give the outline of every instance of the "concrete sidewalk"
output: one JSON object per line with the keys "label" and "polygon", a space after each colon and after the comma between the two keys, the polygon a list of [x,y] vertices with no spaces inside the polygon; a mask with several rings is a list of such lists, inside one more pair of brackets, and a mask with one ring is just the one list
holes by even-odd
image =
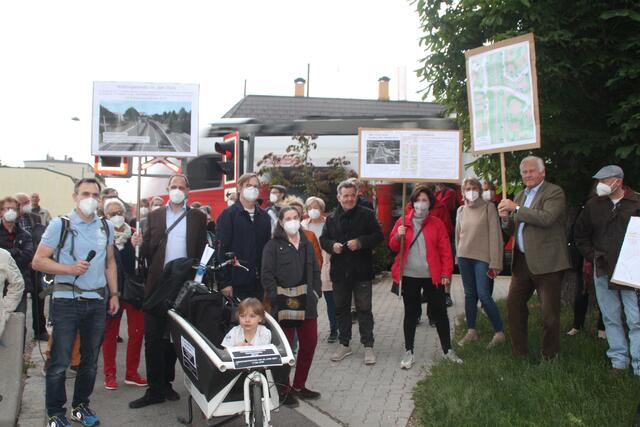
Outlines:
{"label": "concrete sidewalk", "polygon": [[[373,301],[375,345],[377,365],[365,366],[363,362],[363,349],[360,343],[357,325],[353,325],[353,355],[338,363],[331,362],[330,357],[338,344],[328,344],[326,340],[329,330],[324,299],[319,302],[319,339],[307,386],[322,393],[320,400],[301,403],[300,407],[294,410],[284,407],[273,415],[273,426],[405,426],[414,408],[412,396],[414,386],[442,354],[436,330],[424,320],[417,328],[415,342],[416,365],[409,371],[399,369],[399,362],[404,352],[404,341],[402,329],[403,307],[401,300],[389,292],[391,284],[390,277],[374,285]],[[121,334],[125,342],[118,345],[118,371],[119,389],[114,391],[104,390],[101,355],[98,374],[91,404],[101,418],[103,426],[181,426],[176,416],[185,416],[187,396],[183,383],[183,374],[178,366],[174,387],[181,396],[181,400],[134,410],[128,409],[128,402],[143,395],[144,388],[125,385],[123,380],[126,346],[126,318],[121,325]],[[28,371],[23,395],[19,427],[41,427],[44,423],[44,381],[41,357],[37,346],[33,349],[31,361],[35,364]],[[454,316],[464,313],[464,301],[460,276],[454,276],[452,287],[454,306],[449,309],[452,328]],[[497,300],[506,296],[509,278],[500,277],[496,281],[494,295]],[[194,403],[194,426],[207,426]],[[67,397],[71,398],[73,390],[73,379],[67,380]],[[242,418],[226,425],[243,425]],[[144,359],[138,372],[144,374]],[[43,352],[47,343],[42,343]]]}

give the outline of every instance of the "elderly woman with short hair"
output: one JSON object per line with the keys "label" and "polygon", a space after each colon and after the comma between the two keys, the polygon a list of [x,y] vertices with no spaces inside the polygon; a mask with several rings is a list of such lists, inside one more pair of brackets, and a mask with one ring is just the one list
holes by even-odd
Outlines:
{"label": "elderly woman with short hair", "polygon": [[462,184],[462,188],[464,199],[464,205],[458,208],[455,232],[456,251],[459,269],[461,273],[465,296],[465,311],[468,331],[458,344],[462,346],[467,343],[478,339],[478,334],[476,329],[477,305],[479,299],[495,331],[494,336],[486,348],[491,348],[500,343],[505,341],[502,322],[499,310],[491,295],[491,279],[497,275],[502,269],[503,243],[500,222],[497,210],[494,204],[485,200],[482,196],[482,186],[476,178],[466,178]]}

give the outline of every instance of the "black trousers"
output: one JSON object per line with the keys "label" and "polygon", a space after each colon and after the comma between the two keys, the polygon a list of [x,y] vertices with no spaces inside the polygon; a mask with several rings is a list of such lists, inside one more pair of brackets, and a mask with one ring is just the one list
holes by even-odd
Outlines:
{"label": "black trousers", "polygon": [[374,320],[372,312],[372,285],[371,281],[357,282],[343,281],[345,282],[334,282],[333,285],[336,308],[336,316],[339,332],[339,340],[341,344],[348,346],[352,336],[351,304],[353,295],[358,320],[361,343],[366,347],[373,347],[374,341],[373,330],[374,324]]}
{"label": "black trousers", "polygon": [[433,284],[430,278],[414,278],[404,276],[402,280],[402,294],[404,305],[404,320],[403,324],[404,328],[405,346],[406,350],[414,350],[414,345],[415,333],[417,324],[416,320],[421,309],[421,290],[423,293],[428,305],[429,319],[435,321],[438,334],[441,344],[443,352],[446,354],[451,347],[450,329],[450,325],[447,313],[444,286]]}
{"label": "black trousers", "polygon": [[148,385],[150,393],[155,396],[164,396],[164,392],[175,378],[175,365],[177,358],[174,348],[168,337],[168,316],[159,317],[145,312],[144,319],[145,353]]}

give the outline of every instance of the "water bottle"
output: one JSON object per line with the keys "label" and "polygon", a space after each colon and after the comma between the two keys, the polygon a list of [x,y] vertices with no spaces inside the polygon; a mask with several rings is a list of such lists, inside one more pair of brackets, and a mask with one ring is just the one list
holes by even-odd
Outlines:
{"label": "water bottle", "polygon": [[202,283],[202,280],[205,273],[206,268],[204,264],[199,264],[198,269],[197,267],[196,275],[194,279],[194,281],[198,283]]}

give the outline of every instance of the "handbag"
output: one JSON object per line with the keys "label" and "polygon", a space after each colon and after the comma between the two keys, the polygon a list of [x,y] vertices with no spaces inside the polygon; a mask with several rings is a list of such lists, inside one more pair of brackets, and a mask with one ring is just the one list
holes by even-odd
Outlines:
{"label": "handbag", "polygon": [[303,284],[293,287],[283,287],[277,286],[277,291],[276,299],[278,308],[277,315],[277,320],[283,328],[290,328],[302,326],[305,316],[307,304],[307,284]]}
{"label": "handbag", "polygon": [[[419,231],[414,238],[411,243],[408,250],[407,251],[407,255],[409,254],[408,253],[412,247],[416,242],[418,238],[422,233],[425,226],[426,226],[426,221],[422,226]],[[393,282],[391,287],[390,292],[396,295],[399,295],[399,283],[397,282]]]}
{"label": "handbag", "polygon": [[137,309],[141,309],[143,304],[146,278],[141,263],[135,274],[129,274],[125,273],[124,278],[124,285],[122,299]]}

